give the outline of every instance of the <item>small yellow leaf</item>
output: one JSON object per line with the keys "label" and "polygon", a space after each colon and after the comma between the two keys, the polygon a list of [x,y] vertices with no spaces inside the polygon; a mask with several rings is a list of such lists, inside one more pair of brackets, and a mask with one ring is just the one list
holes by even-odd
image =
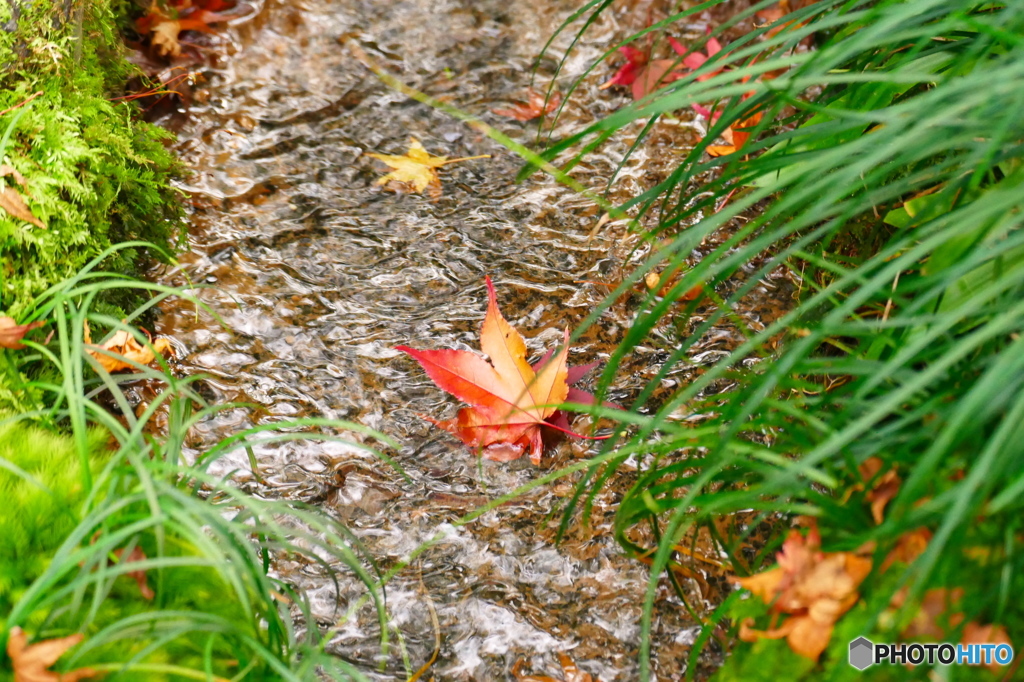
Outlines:
{"label": "small yellow leaf", "polygon": [[368,153],[367,155],[382,161],[394,170],[379,179],[376,184],[384,185],[392,181],[409,185],[417,192],[421,193],[430,186],[433,195],[440,195],[441,188],[436,169],[449,164],[472,159],[490,158],[490,155],[485,155],[452,159],[442,156],[432,156],[416,138],[410,138],[410,147],[405,155],[387,155],[376,153]]}

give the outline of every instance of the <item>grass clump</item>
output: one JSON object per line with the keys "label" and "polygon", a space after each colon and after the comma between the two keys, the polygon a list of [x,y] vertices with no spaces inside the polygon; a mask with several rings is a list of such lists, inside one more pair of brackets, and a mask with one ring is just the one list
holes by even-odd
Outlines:
{"label": "grass clump", "polygon": [[[348,571],[367,587],[363,600],[373,605],[387,642],[382,582],[371,559],[346,529],[323,514],[298,502],[262,500],[205,471],[220,457],[234,450],[298,438],[345,440],[376,438],[360,425],[314,419],[256,427],[197,453],[185,445],[190,428],[220,410],[239,406],[207,404],[194,386],[202,377],[175,378],[164,364],[159,369],[139,365],[134,373],[110,375],[84,350],[83,329],[87,320],[98,343],[106,330],[126,330],[145,343],[145,336],[125,322],[92,309],[107,290],[128,288],[150,296],[149,307],[179,291],[93,270],[111,254],[102,252],[87,268],[38,297],[26,313],[27,319],[48,318],[56,334],[45,345],[28,339],[23,350],[2,350],[5,361],[48,366],[28,388],[41,392],[46,409],[7,417],[0,423],[0,484],[6,502],[0,560],[0,650],[12,629],[19,626],[33,643],[81,632],[85,639],[58,662],[55,671],[90,667],[112,680],[213,679],[364,680],[356,668],[324,651],[333,630],[318,625],[303,594],[272,572],[276,557],[300,558],[329,579]],[[166,386],[138,415],[121,388],[124,381],[143,381]],[[0,655],[0,678],[12,672],[11,661]],[[334,622],[344,623],[347,615],[340,606]],[[145,312],[145,306],[126,316],[129,322]],[[44,432],[30,421],[50,425]]]}
{"label": "grass clump", "polygon": [[[631,543],[633,529],[652,528],[659,539],[644,616],[641,678],[647,676],[658,579],[670,564],[688,561],[681,547],[699,531],[714,537],[737,577],[767,572],[793,522],[817,527],[821,557],[855,554],[870,562],[870,571],[846,591],[844,607],[818,625],[827,636],[824,650],[804,653],[777,628],[807,612],[779,601],[780,591],[767,590],[762,600],[738,591],[712,614],[690,605],[706,625],[691,654],[689,676],[708,673],[697,657],[707,646],[730,653],[720,679],[839,679],[854,673],[845,660],[847,643],[861,634],[876,642],[969,640],[981,627],[1018,645],[1024,641],[1024,613],[1014,595],[1024,588],[1020,523],[1024,486],[1024,223],[1024,7],[1014,3],[961,0],[825,0],[790,4],[784,30],[759,27],[728,43],[721,35],[774,3],[744,7],[711,33],[729,44],[702,66],[548,149],[545,159],[583,148],[564,168],[633,122],[645,123],[638,146],[660,117],[679,115],[695,104],[716,109],[707,134],[665,180],[620,208],[638,212],[650,238],[665,244],[592,315],[587,324],[651,269],[680,274],[665,295],[651,293],[609,363],[599,389],[607,388],[621,360],[639,344],[663,347],[667,359],[634,404],[636,427],[618,433],[584,482],[569,511],[588,501],[630,453],[647,454],[636,486],[619,504],[616,532],[629,552],[647,550]],[[688,352],[714,325],[733,322],[751,290],[780,267],[802,275],[799,301],[764,328],[742,328],[746,340],[669,396],[658,390],[665,378],[688,367]],[[704,152],[733,125],[752,134],[745,147],[721,158]],[[669,17],[641,33],[682,31],[693,15],[720,3],[712,0]],[[874,667],[868,678],[927,678],[931,668]],[[722,300],[704,304],[684,297],[696,285],[719,290]],[[976,668],[943,668],[943,679],[971,679],[989,674]],[[713,235],[720,245],[695,264],[686,262],[694,248]],[[775,525],[775,541],[751,548],[749,537],[767,524]],[[578,16],[604,11],[609,3],[594,0]],[[666,327],[682,330],[667,344],[661,335]]]}

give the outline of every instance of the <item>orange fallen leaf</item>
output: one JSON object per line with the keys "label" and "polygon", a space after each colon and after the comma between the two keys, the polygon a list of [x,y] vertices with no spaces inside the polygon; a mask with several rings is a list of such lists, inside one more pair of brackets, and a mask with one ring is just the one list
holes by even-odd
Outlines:
{"label": "orange fallen leaf", "polygon": [[926,528],[919,528],[903,534],[898,538],[896,545],[888,554],[881,567],[882,572],[886,570],[894,562],[909,564],[916,560],[926,549],[932,537],[931,531]]}
{"label": "orange fallen leaf", "polygon": [[[957,628],[964,621],[964,615],[958,608],[965,591],[961,588],[935,588],[928,591],[923,595],[920,607],[912,620],[901,633],[902,639],[928,639],[938,641],[944,640],[949,632]],[[903,608],[910,588],[904,587],[895,593],[890,600],[889,607],[893,609]]]}
{"label": "orange fallen leaf", "polygon": [[[9,214],[17,219],[22,220],[43,229],[47,227],[31,211],[20,194],[13,187],[5,186],[0,190],[0,207]],[[8,164],[1,164],[0,169],[0,177],[11,176],[24,190],[27,186],[27,181],[18,171]]]}
{"label": "orange fallen leaf", "polygon": [[414,358],[439,387],[470,405],[461,409],[455,419],[442,422],[431,421],[472,447],[481,450],[483,457],[497,461],[510,461],[522,456],[528,447],[533,464],[539,464],[543,450],[542,427],[553,427],[562,432],[570,433],[566,416],[555,409],[555,404],[565,402],[590,404],[594,396],[569,386],[578,381],[593,365],[571,368],[567,364],[569,331],[565,330],[561,350],[552,357],[550,353],[532,367],[526,360],[526,346],[523,337],[505,319],[498,308],[495,290],[491,280],[486,277],[489,301],[481,332],[481,349],[490,358],[490,362],[473,353],[459,350],[417,350],[404,345],[395,347]]}
{"label": "orange fallen leaf", "polygon": [[[991,624],[987,625],[981,625],[975,622],[969,622],[965,627],[961,641],[965,644],[1004,644],[1012,647],[1012,643],[1004,626]],[[991,672],[998,673],[1007,669],[1005,665],[996,664],[994,656],[986,666]]]}
{"label": "orange fallen leaf", "polygon": [[432,195],[439,196],[441,192],[440,178],[437,174],[437,169],[446,165],[467,160],[490,158],[490,155],[483,155],[450,159],[443,156],[434,156],[427,152],[417,138],[410,138],[408,152],[403,155],[388,155],[376,153],[368,153],[367,155],[380,160],[394,169],[379,179],[376,184],[385,185],[391,182],[412,186],[415,191],[421,193],[430,186]]}
{"label": "orange fallen leaf", "polygon": [[[645,274],[645,284],[650,291],[657,291],[657,296],[665,296],[676,284],[672,281],[668,281],[659,287],[662,277],[659,273],[653,271]],[[703,286],[698,284],[693,287],[681,296],[679,300],[686,301],[692,301],[700,297],[703,293]]]}
{"label": "orange fallen leaf", "polygon": [[522,672],[524,660],[520,659],[514,664],[511,671],[517,682],[600,682],[587,672],[581,671],[572,658],[561,652],[557,653],[563,673],[562,679],[558,680],[550,676],[542,675],[529,675]]}
{"label": "orange fallen leaf", "polygon": [[[756,12],[755,16],[765,21],[765,25],[756,27],[771,26],[765,33],[765,37],[771,39],[783,30],[794,24],[795,20],[781,21],[788,14],[809,4],[808,2],[797,2],[795,7],[791,7],[789,3],[784,0],[781,0],[776,7],[770,7]],[[808,20],[798,23],[797,28],[805,26]],[[803,39],[808,41],[809,36]]]}
{"label": "orange fallen leaf", "polygon": [[179,35],[181,31],[190,30],[202,32],[212,32],[209,24],[225,20],[229,18],[216,12],[230,6],[222,0],[171,0],[166,6],[166,10],[154,0],[146,14],[136,21],[136,27],[140,34],[150,36],[150,44],[160,56],[178,57],[181,53]]}
{"label": "orange fallen leaf", "polygon": [[872,562],[870,558],[847,552],[820,552],[820,537],[815,523],[806,537],[796,530],[792,531],[777,556],[778,567],[736,581],[772,606],[772,612],[791,616],[778,629],[755,630],[749,621],[741,625],[740,638],[747,642],[762,638],[778,639],[785,637],[791,649],[799,655],[816,660],[827,646],[836,621],[859,600],[857,588],[871,570]]}
{"label": "orange fallen leaf", "polygon": [[755,114],[732,125],[722,133],[722,137],[729,144],[723,145],[711,145],[706,150],[709,155],[717,157],[724,156],[735,153],[746,144],[750,137],[750,133],[747,130],[756,126],[763,119],[763,112],[756,112]]}
{"label": "orange fallen leaf", "polygon": [[553,91],[549,98],[543,93],[530,88],[527,92],[527,102],[515,102],[509,109],[493,109],[492,113],[525,122],[550,114],[561,104],[562,96],[558,91]]}
{"label": "orange fallen leaf", "polygon": [[48,670],[66,651],[80,643],[85,638],[81,633],[62,638],[45,640],[28,646],[27,635],[17,626],[10,629],[7,646],[7,653],[11,660],[14,673],[14,682],[73,682],[95,676],[97,672],[87,667],[64,673],[59,673]]}
{"label": "orange fallen leaf", "polygon": [[876,524],[881,524],[884,518],[884,510],[889,501],[893,499],[899,491],[901,480],[894,468],[890,469],[883,476],[876,478],[884,463],[878,456],[872,456],[858,467],[859,473],[866,484],[873,481],[872,488],[865,497],[870,504],[873,518]]}
{"label": "orange fallen leaf", "polygon": [[32,322],[26,325],[18,325],[13,318],[5,316],[0,316],[0,347],[17,350],[25,347],[21,342],[24,337],[30,330],[43,326],[45,323],[41,321]]}
{"label": "orange fallen leaf", "polygon": [[173,355],[173,349],[168,339],[161,337],[152,342],[151,346],[145,346],[126,330],[119,330],[106,342],[97,346],[92,344],[88,323],[85,323],[84,340],[86,347],[86,352],[96,360],[105,371],[111,373],[124,369],[133,371],[137,369],[131,362],[146,365],[154,361],[157,353],[164,356]]}

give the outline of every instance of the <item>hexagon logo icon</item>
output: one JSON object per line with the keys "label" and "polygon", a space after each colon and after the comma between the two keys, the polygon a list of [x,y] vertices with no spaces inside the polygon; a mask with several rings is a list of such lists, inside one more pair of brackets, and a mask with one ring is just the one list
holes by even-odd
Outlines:
{"label": "hexagon logo icon", "polygon": [[873,664],[873,643],[869,640],[862,636],[850,642],[849,649],[849,662],[851,666],[861,671]]}

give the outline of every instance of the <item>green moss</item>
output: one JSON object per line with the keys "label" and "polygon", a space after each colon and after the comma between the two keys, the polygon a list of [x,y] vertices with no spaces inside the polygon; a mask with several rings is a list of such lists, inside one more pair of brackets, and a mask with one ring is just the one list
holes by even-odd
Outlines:
{"label": "green moss", "polygon": [[[32,476],[42,487],[7,469],[0,467],[0,497],[4,502],[4,513],[0,515],[0,614],[7,614],[24,591],[46,569],[53,554],[79,521],[79,510],[86,496],[82,481],[81,461],[70,438],[19,423],[0,427],[0,462],[13,464]],[[102,465],[104,434],[98,430],[93,432],[89,445],[92,463]]]}
{"label": "green moss", "polygon": [[[0,498],[4,503],[4,513],[0,515],[0,681],[10,676],[10,662],[3,653],[9,628],[6,618],[33,585],[50,567],[61,545],[84,522],[88,492],[83,486],[82,461],[71,437],[20,422],[0,426]],[[129,661],[164,633],[157,624],[138,625],[131,636],[110,637],[100,644],[92,641],[106,626],[161,609],[166,613],[208,614],[234,623],[251,621],[217,572],[203,564],[195,547],[182,535],[165,528],[162,553],[153,530],[133,537],[148,557],[192,557],[192,565],[178,565],[149,573],[149,583],[158,593],[153,601],[146,599],[133,579],[118,576],[104,593],[93,614],[87,617],[93,596],[89,590],[77,607],[71,597],[49,606],[30,608],[19,623],[33,639],[66,635],[80,630],[94,646],[76,665],[90,665]],[[217,671],[228,675],[233,669],[231,642],[194,628],[184,628],[182,632],[144,657],[149,665],[169,664],[202,669],[205,648],[212,636],[211,651]],[[97,429],[89,433],[88,458],[94,481],[109,462],[106,432]],[[150,515],[149,507],[126,506],[100,524],[112,533]],[[169,677],[149,672],[117,674],[118,680],[161,680]],[[65,567],[63,577],[47,594],[62,586],[81,569],[76,564]],[[95,537],[91,526],[84,535],[83,545],[88,545]],[[89,509],[105,504],[102,498],[93,500]],[[6,465],[16,466],[35,480],[31,480]],[[165,618],[160,624],[166,626],[174,618]],[[7,417],[0,412],[0,423]]]}
{"label": "green moss", "polygon": [[[37,294],[70,275],[113,243],[138,239],[164,246],[181,233],[181,203],[168,183],[178,166],[163,144],[170,134],[138,119],[133,104],[113,102],[135,69],[125,58],[117,24],[127,8],[120,0],[79,1],[18,3],[24,6],[14,14],[9,3],[0,3],[0,25],[16,25],[15,31],[0,31],[0,64],[9,65],[1,74],[0,111],[14,107],[38,92],[43,92],[31,102],[0,117],[0,132],[10,134],[2,159],[25,176],[28,208],[47,226],[43,230],[0,210],[0,309],[16,318]],[[104,270],[137,274],[146,254],[124,249],[103,264]],[[131,301],[114,301],[125,308]]]}

